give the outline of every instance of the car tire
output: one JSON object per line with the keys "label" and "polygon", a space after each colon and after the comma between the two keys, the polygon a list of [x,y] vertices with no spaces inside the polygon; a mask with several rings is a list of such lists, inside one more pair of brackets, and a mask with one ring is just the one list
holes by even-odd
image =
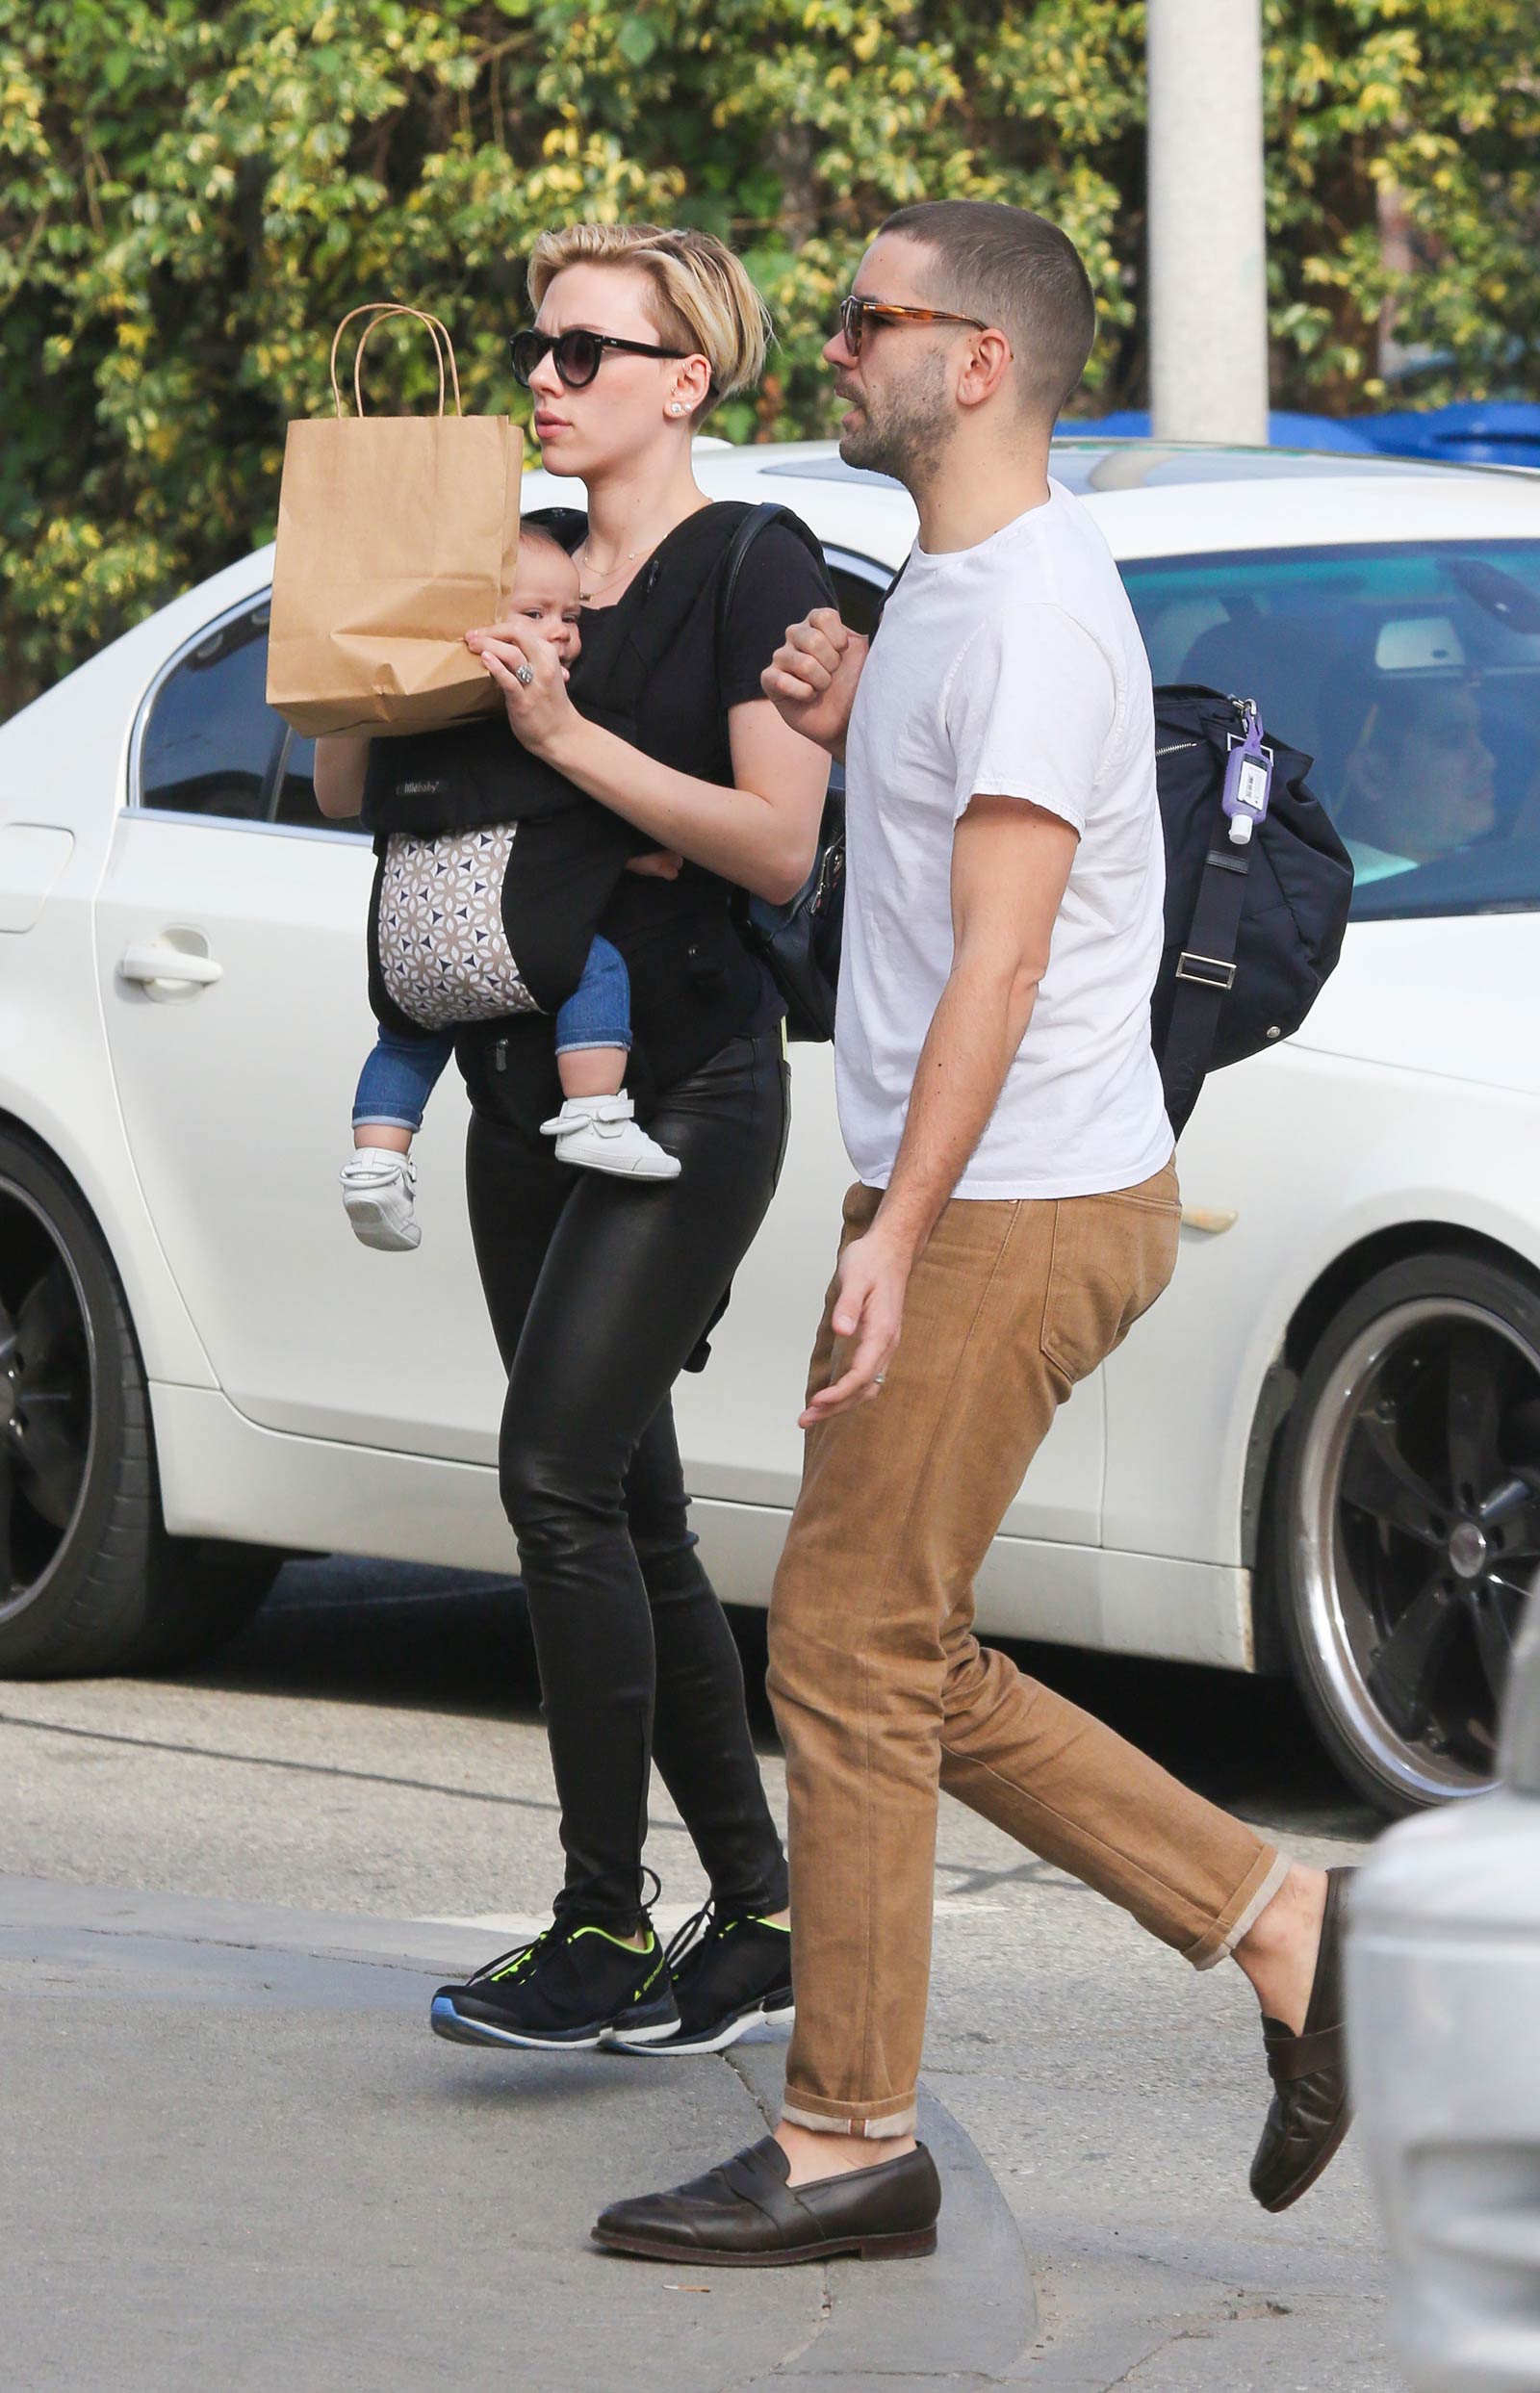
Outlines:
{"label": "car tire", "polygon": [[1485,1790],[1495,1777],[1498,1714],[1508,1658],[1540,1559],[1540,1292],[1516,1271],[1463,1253],[1420,1255],[1381,1271],[1347,1302],[1314,1346],[1283,1432],[1270,1509],[1268,1560],[1293,1672],[1321,1740],[1347,1780],[1391,1817]]}
{"label": "car tire", "polygon": [[72,1182],[42,1149],[21,1135],[0,1129],[0,1675],[16,1679],[102,1674],[139,1666],[174,1666],[211,1651],[251,1618],[286,1557],[261,1549],[167,1536],[161,1523],[147,1387],[124,1296],[101,1235]]}

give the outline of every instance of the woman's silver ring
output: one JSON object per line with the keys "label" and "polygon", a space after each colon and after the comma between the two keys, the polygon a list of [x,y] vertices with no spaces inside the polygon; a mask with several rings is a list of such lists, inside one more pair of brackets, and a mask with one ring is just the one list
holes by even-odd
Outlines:
{"label": "woman's silver ring", "polygon": [[532,685],[536,678],[533,670],[527,663],[522,662],[514,670],[514,678],[523,686],[526,688]]}
{"label": "woman's silver ring", "polygon": [[886,1381],[886,1374],[881,1373],[874,1376],[874,1385],[879,1388],[885,1385]]}

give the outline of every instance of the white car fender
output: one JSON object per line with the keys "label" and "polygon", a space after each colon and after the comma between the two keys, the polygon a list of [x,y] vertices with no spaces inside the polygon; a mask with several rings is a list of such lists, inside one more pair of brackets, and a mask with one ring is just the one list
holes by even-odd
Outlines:
{"label": "white car fender", "polygon": [[[1158,1305],[1109,1367],[1104,1545],[1236,1567],[1255,1560],[1248,1521],[1257,1424],[1276,1428],[1282,1415],[1269,1401],[1269,1384],[1299,1308],[1344,1258],[1365,1248],[1363,1277],[1377,1270],[1373,1242],[1416,1226],[1429,1251],[1463,1236],[1479,1239],[1540,1273],[1533,1190],[1540,1185],[1540,1109],[1525,1094],[1284,1048],[1214,1076],[1176,1158],[1189,1215],[1178,1268],[1185,1299],[1179,1313]],[[1437,1107],[1406,1104],[1407,1085],[1424,1079]],[[1472,1152],[1491,1159],[1478,1189],[1468,1166]],[[1226,1224],[1213,1231],[1192,1226],[1194,1211]],[[1210,1458],[1206,1470],[1193,1468],[1194,1440]]]}
{"label": "white car fender", "polygon": [[[87,1059],[75,1042],[50,1037],[51,1026],[0,1009],[0,1048],[9,1047],[15,1030],[37,1077],[0,1072],[0,1117],[12,1117],[72,1178],[103,1239],[120,1282],[147,1377],[201,1387],[216,1386],[215,1376],[170,1272],[131,1163],[115,1088],[100,1048]],[[67,1087],[67,1102],[55,1105],[47,1092]]]}
{"label": "white car fender", "polygon": [[[198,1386],[215,1385],[211,1365],[176,1287],[134,1170],[108,1054],[94,954],[93,911],[121,801],[129,732],[144,679],[165,654],[159,624],[119,641],[8,724],[0,797],[0,892],[5,888],[5,832],[26,826],[64,835],[71,843],[60,868],[10,913],[17,928],[0,931],[0,1111],[32,1136],[74,1180],[101,1233],[120,1280],[147,1375]],[[5,968],[7,959],[25,956],[25,970]],[[89,705],[82,703],[88,680],[97,682]]]}

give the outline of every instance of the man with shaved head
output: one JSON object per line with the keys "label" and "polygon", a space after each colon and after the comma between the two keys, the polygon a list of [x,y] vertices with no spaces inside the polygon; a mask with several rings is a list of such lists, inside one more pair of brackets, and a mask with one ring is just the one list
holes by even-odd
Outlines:
{"label": "man with shaved head", "polygon": [[756,2266],[845,2252],[899,2257],[934,2249],[940,2188],[913,2128],[928,1984],[937,1789],[942,1788],[1123,1908],[1199,1969],[1233,1957],[1258,1991],[1275,2092],[1251,2174],[1257,2200],[1279,2210],[1312,2185],[1347,2133],[1338,1929],[1344,1875],[1302,1869],[973,1635],[973,1580],[1056,1412],[1166,1287],[1176,1259],[1180,1203],[1149,1013],[1164,934],[1164,862],[1148,663],[1113,559],[1091,518],[1048,473],[1050,433],[1091,353],[1095,311],[1083,263],[1064,232],[1029,211],[962,201],[910,207],[889,218],[865,254],[826,355],[844,403],[840,454],[903,481],[919,508],[919,535],[870,647],[826,609],[791,629],[763,681],[787,721],[847,763],[847,885],[834,1055],[841,1128],[857,1176],[809,1377],[804,1482],[772,1597],[770,1687],[787,1756],[796,2020],[776,2134],[675,2191],[614,2204],[597,2225],[601,2244],[646,2256]]}

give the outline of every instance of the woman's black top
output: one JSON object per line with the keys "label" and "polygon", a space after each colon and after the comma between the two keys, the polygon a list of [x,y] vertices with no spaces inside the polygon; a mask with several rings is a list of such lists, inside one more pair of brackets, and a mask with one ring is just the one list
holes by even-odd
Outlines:
{"label": "woman's black top", "polygon": [[[670,768],[725,787],[733,784],[727,709],[761,696],[760,677],[790,624],[835,600],[826,570],[797,530],[781,522],[766,527],[749,552],[726,620],[718,627],[720,579],[732,531],[746,510],[726,504],[700,510],[670,533],[613,607],[584,610],[570,687],[574,705]],[[766,971],[742,942],[733,885],[688,862],[674,882],[620,872],[597,928],[619,948],[629,969],[635,1048],[628,1086],[644,1114],[650,1095],[693,1072],[735,1036],[773,1024],[783,1009]],[[474,1104],[529,1129],[560,1104],[550,1021],[523,1015],[501,1022],[468,1025],[457,1035],[456,1051]],[[489,790],[510,792],[526,759],[505,719],[460,734],[438,734],[437,752],[456,736],[474,738]],[[644,670],[638,665],[648,607],[665,608],[674,630],[662,654]],[[578,803],[603,818],[605,838],[619,836],[629,853],[656,844],[578,792]],[[500,750],[506,779],[489,760]]]}

